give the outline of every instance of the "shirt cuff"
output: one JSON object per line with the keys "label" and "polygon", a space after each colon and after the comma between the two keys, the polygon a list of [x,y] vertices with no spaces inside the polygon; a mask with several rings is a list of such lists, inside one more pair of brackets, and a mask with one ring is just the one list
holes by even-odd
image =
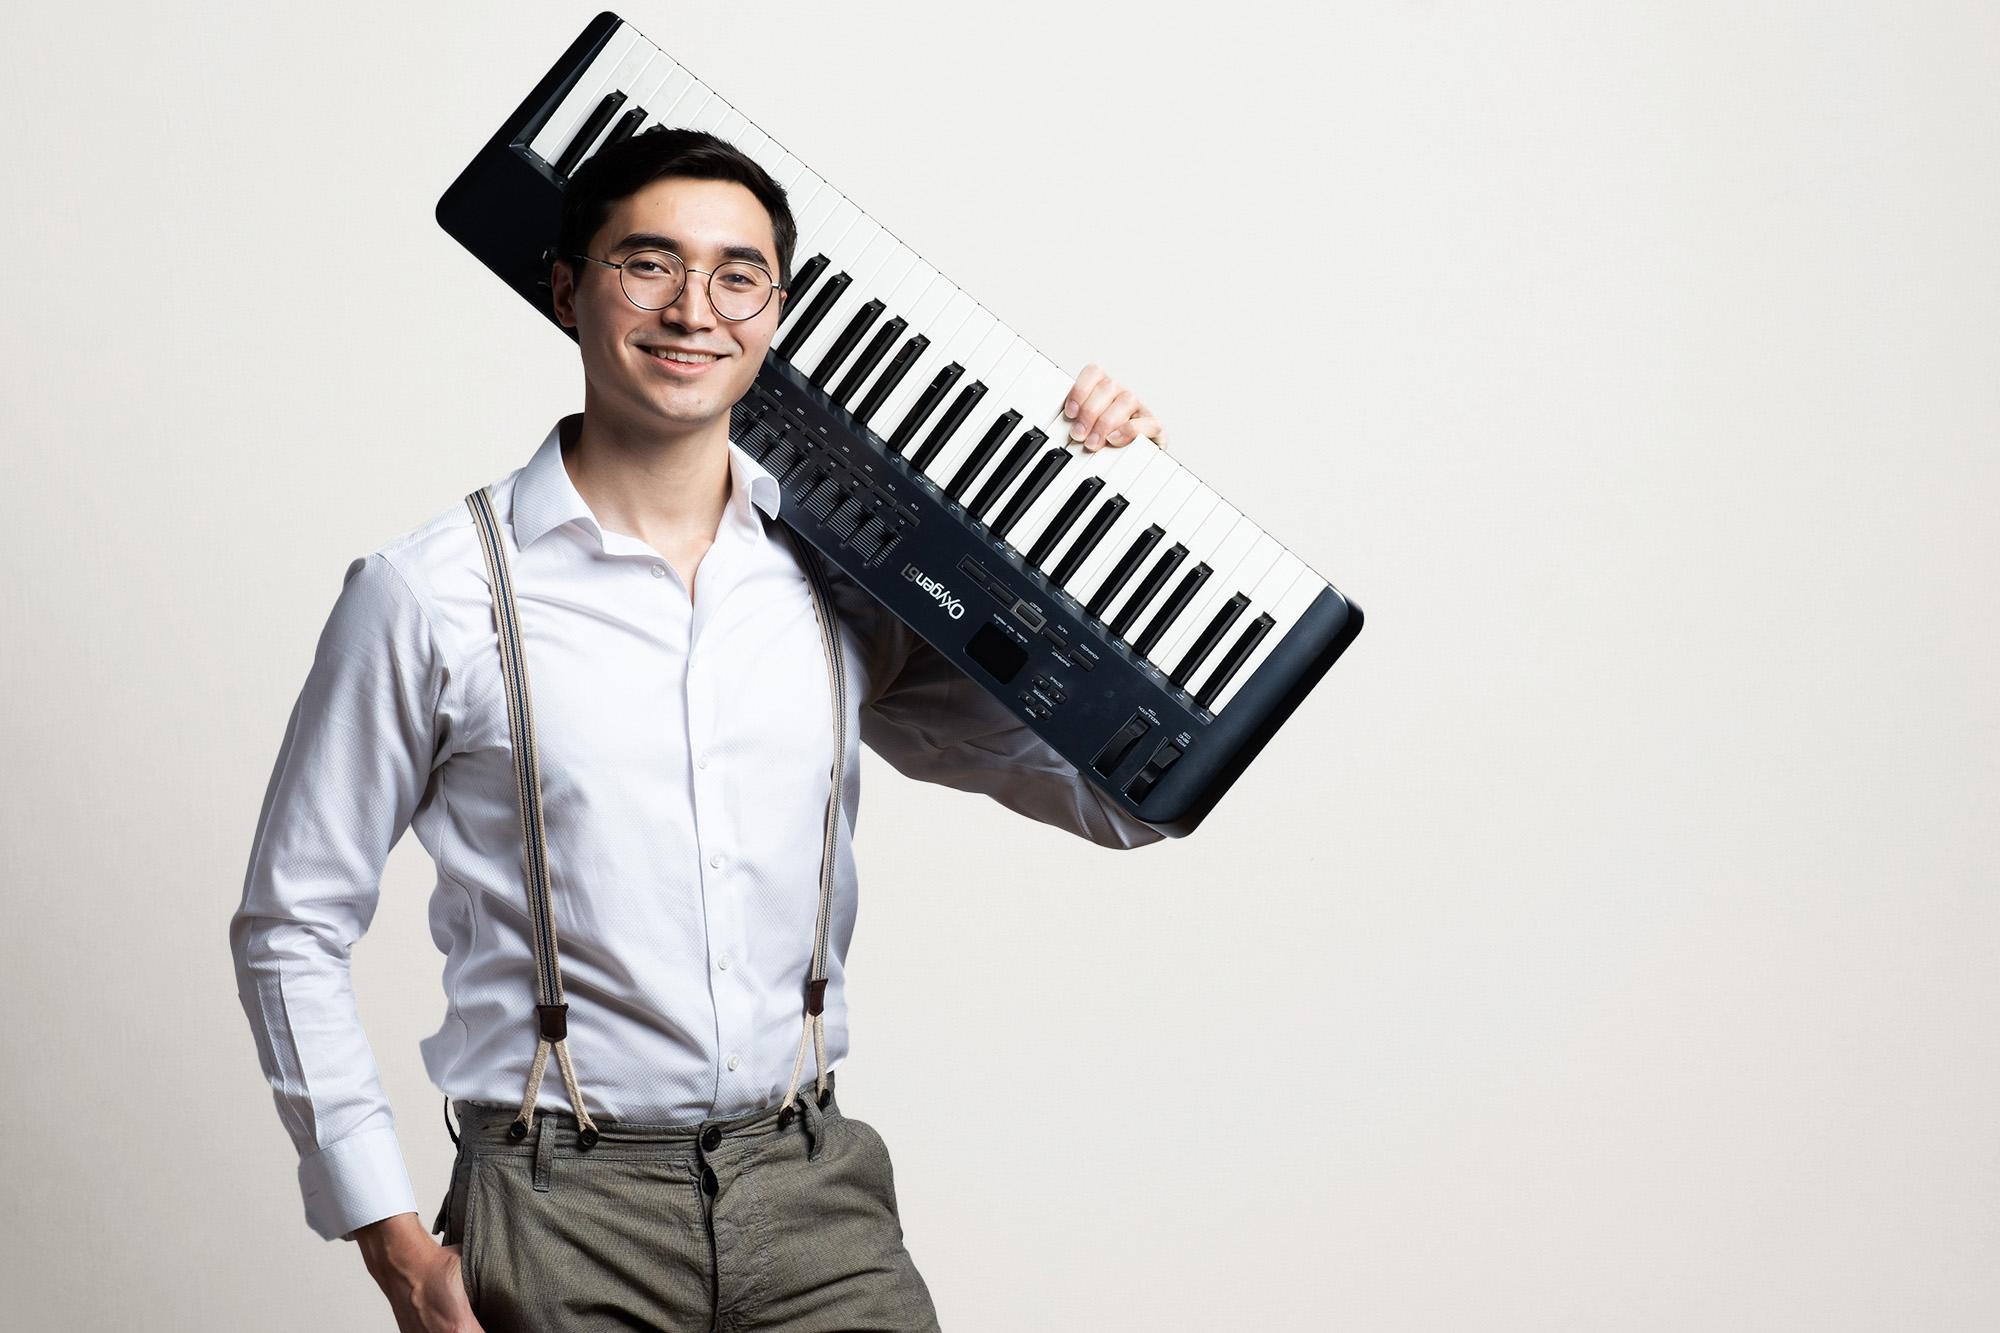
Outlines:
{"label": "shirt cuff", "polygon": [[341,1239],[359,1226],[407,1212],[418,1212],[415,1195],[393,1127],[387,1126],[354,1134],[301,1159],[298,1170],[307,1223],[325,1240]]}

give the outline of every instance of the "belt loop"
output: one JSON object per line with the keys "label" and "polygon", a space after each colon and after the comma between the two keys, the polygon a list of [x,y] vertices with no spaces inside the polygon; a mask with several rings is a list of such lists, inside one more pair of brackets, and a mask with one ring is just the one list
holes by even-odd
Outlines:
{"label": "belt loop", "polygon": [[795,1106],[802,1114],[802,1126],[808,1138],[807,1161],[817,1161],[824,1146],[824,1114],[818,1103],[818,1099],[812,1096],[797,1098]]}
{"label": "belt loop", "polygon": [[536,1139],[532,1177],[534,1189],[545,1192],[551,1191],[551,1182],[554,1135],[550,1127],[553,1116],[546,1111],[536,1115]]}

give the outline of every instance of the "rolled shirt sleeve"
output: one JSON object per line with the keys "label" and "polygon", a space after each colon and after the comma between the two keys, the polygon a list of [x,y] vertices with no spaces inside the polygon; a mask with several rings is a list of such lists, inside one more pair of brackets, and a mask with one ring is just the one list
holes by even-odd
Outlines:
{"label": "rolled shirt sleeve", "polygon": [[372,921],[386,859],[412,819],[440,755],[439,704],[450,673],[422,607],[397,569],[378,552],[351,562],[286,729],[256,827],[240,905],[228,923],[239,993],[279,1115],[299,1155],[298,1175],[308,1224],[325,1239],[344,1238],[358,1226],[416,1209],[415,1196],[352,992],[349,951]]}
{"label": "rolled shirt sleeve", "polygon": [[873,600],[865,632],[873,647],[877,692],[861,707],[861,739],[906,776],[988,796],[1016,813],[1070,831],[1106,847],[1128,849],[1162,840],[1165,834],[1121,810],[989,691],[967,677],[955,664]]}

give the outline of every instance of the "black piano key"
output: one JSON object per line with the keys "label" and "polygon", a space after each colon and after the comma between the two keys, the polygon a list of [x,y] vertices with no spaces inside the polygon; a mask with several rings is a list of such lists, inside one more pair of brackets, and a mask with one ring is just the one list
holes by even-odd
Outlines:
{"label": "black piano key", "polygon": [[962,390],[909,461],[920,471],[924,470],[946,443],[958,430],[987,391],[987,386],[982,382],[975,382]]}
{"label": "black piano key", "polygon": [[1239,592],[1232,597],[1215,615],[1168,677],[1175,685],[1184,686],[1194,671],[1215,647],[1248,606],[1250,598]]}
{"label": "black piano key", "polygon": [[1051,581],[1058,586],[1065,586],[1083,562],[1094,550],[1130,503],[1128,498],[1120,494],[1112,497],[1101,506],[1050,574]]}
{"label": "black piano key", "polygon": [[1138,536],[1113,568],[1086,605],[1086,609],[1090,614],[1101,618],[1110,601],[1137,570],[1145,558],[1163,538],[1164,530],[1156,524],[1150,526]]}
{"label": "black piano key", "polygon": [[874,324],[886,307],[880,299],[872,299],[857,312],[830,346],[826,354],[808,377],[809,382],[823,389],[869,328]]}
{"label": "black piano key", "polygon": [[950,389],[965,372],[961,364],[953,362],[938,373],[905,415],[888,442],[890,453],[900,455],[918,430]]}
{"label": "black piano key", "polygon": [[1029,461],[1047,440],[1046,432],[1033,428],[1017,441],[978,492],[967,510],[974,518],[984,521],[989,513],[1025,469]]}
{"label": "black piano key", "polygon": [[797,312],[805,295],[829,265],[829,258],[819,253],[796,271],[789,286],[781,312],[779,322],[781,326]]}
{"label": "black piano key", "polygon": [[[1044,492],[1073,455],[1069,449],[1058,446],[1044,453],[1028,476],[989,526],[995,538],[1003,538]],[[1102,478],[1092,478],[1102,486]]]}
{"label": "black piano key", "polygon": [[565,148],[554,165],[554,172],[558,177],[567,178],[585,155],[599,134],[626,100],[627,95],[620,90],[606,94],[600,101]]}
{"label": "black piano key", "polygon": [[1040,569],[1055,546],[1080,517],[1090,502],[1105,486],[1103,477],[1091,477],[1079,485],[1063,503],[1026,555],[1027,563]]}
{"label": "black piano key", "polygon": [[985,467],[1021,419],[1021,413],[1010,409],[997,418],[962,462],[959,468],[944,488],[948,496],[955,500],[962,500],[973,481]]}
{"label": "black piano key", "polygon": [[1228,684],[1247,659],[1276,624],[1269,612],[1259,615],[1232,646],[1194,696],[1197,703],[1204,708],[1210,707],[1216,697]]}
{"label": "black piano key", "polygon": [[930,342],[927,336],[918,334],[908,340],[888,367],[876,381],[853,414],[865,423],[874,416],[888,396],[902,380]]}
{"label": "black piano key", "polygon": [[1185,545],[1177,543],[1157,560],[1136,586],[1124,605],[1106,625],[1117,637],[1124,638],[1132,623],[1189,554]]}
{"label": "black piano key", "polygon": [[1132,642],[1133,649],[1142,655],[1150,656],[1152,650],[1212,574],[1209,564],[1201,563],[1183,577],[1146,626]]}
{"label": "black piano key", "polygon": [[852,281],[851,275],[842,272],[830,280],[825,287],[816,294],[797,323],[792,326],[778,347],[778,353],[789,361],[793,353],[805,342]]}
{"label": "black piano key", "polygon": [[897,316],[877,331],[854,365],[833,393],[832,397],[844,407],[907,326],[906,319]]}
{"label": "black piano key", "polygon": [[632,136],[649,115],[643,107],[635,106],[625,111],[606,136],[600,151],[624,140]]}

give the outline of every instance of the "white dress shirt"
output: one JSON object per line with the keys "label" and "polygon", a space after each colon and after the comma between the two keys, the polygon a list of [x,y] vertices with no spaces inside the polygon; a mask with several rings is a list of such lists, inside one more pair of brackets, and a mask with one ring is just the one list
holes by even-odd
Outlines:
{"label": "white dress shirt", "polygon": [[[805,575],[779,527],[776,479],[732,444],[730,500],[689,595],[671,564],[639,539],[603,529],[571,481],[560,450],[565,420],[551,430],[529,462],[490,487],[516,586],[539,751],[556,925],[578,1084],[592,1114],[670,1125],[752,1110],[781,1100],[797,1053],[812,944],[833,734],[825,661]],[[536,1043],[533,939],[523,874],[522,832],[488,579],[469,509],[461,502],[349,566],[282,742],[255,833],[241,904],[229,923],[240,997],[299,1165],[307,1222],[327,1239],[418,1206],[350,985],[350,949],[372,920],[385,859],[409,826],[437,865],[428,921],[444,962],[445,1016],[420,1047],[429,1075],[446,1096],[518,1106]],[[1113,807],[1009,711],[830,566],[851,689],[824,1019],[828,1068],[838,1067],[849,1046],[843,962],[857,913],[850,840],[859,800],[859,739],[908,775],[990,795],[1012,810],[1110,846],[1135,847],[1161,835]],[[561,1079],[547,1078],[538,1104],[571,1110]]]}

